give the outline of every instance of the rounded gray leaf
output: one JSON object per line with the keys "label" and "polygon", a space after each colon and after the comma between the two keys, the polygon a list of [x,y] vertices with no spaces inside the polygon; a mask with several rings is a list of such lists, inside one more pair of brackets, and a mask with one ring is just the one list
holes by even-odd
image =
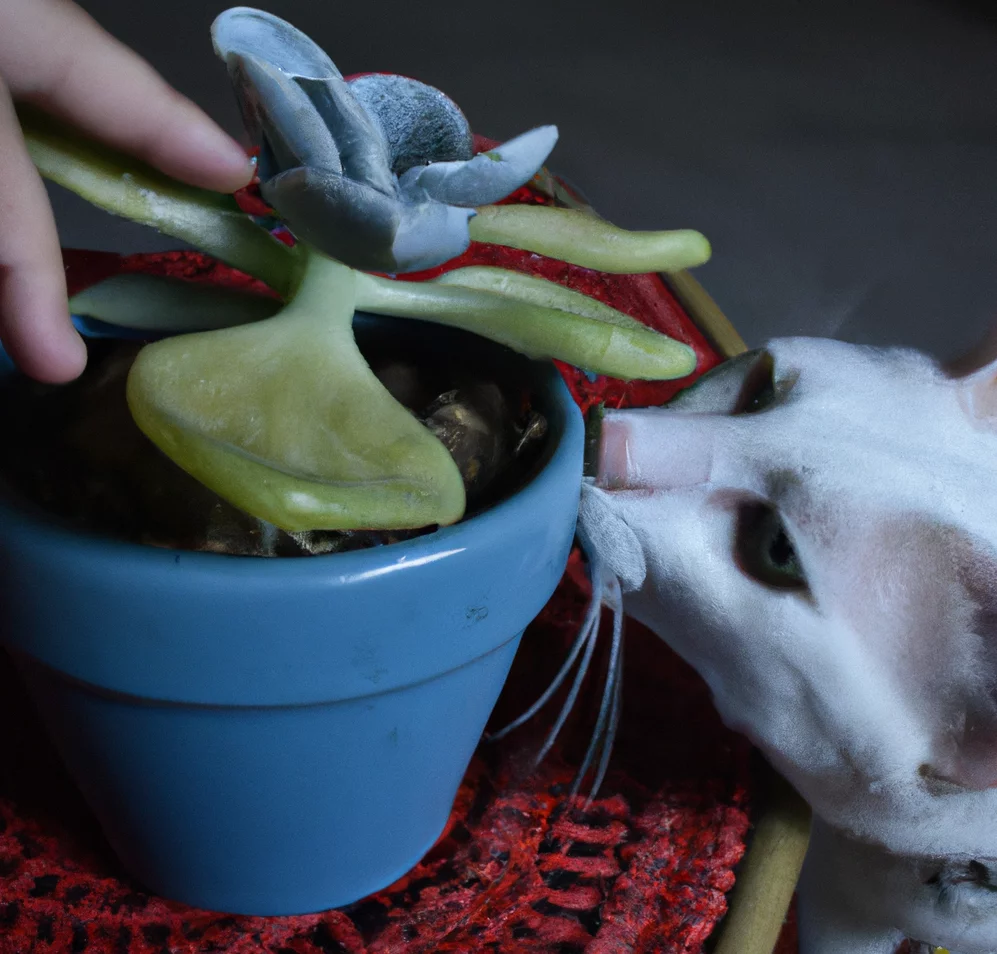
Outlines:
{"label": "rounded gray leaf", "polygon": [[[247,130],[253,139],[265,147],[261,156],[261,178],[266,178],[286,170],[308,165],[339,171],[341,164],[336,142],[321,116],[303,89],[291,78],[265,61],[246,54],[233,54],[228,61],[229,72]],[[266,168],[271,164],[277,168]]]}
{"label": "rounded gray leaf", "polygon": [[397,75],[367,74],[349,80],[350,89],[367,112],[379,123],[389,145],[392,171],[399,174],[414,166],[431,162],[468,160],[473,156],[473,137],[467,120],[457,105],[441,91],[421,82]]}
{"label": "rounded gray leaf", "polygon": [[513,139],[468,161],[458,162],[441,162],[411,169],[402,176],[400,182],[403,192],[422,190],[430,197],[446,204],[469,207],[474,207],[498,202],[529,181],[540,169],[556,143],[559,132],[554,125],[536,128]]}
{"label": "rounded gray leaf", "polygon": [[296,237],[349,266],[368,271],[393,271],[396,263],[392,251],[402,213],[400,204],[367,185],[327,170],[299,168],[284,172],[261,186],[261,192]]}
{"label": "rounded gray leaf", "polygon": [[397,192],[396,180],[391,171],[389,147],[378,123],[372,119],[353,94],[348,84],[340,78],[330,78],[325,80],[299,79],[298,84],[308,97],[335,140],[344,173],[351,178],[369,185],[388,196],[395,196]]}
{"label": "rounded gray leaf", "polygon": [[210,29],[215,53],[227,62],[230,55],[252,56],[268,62],[289,75],[316,78],[342,77],[341,73],[325,52],[304,33],[282,19],[264,11],[248,7],[234,7],[223,12],[214,21]]}
{"label": "rounded gray leaf", "polygon": [[435,267],[463,253],[470,243],[468,222],[475,213],[471,210],[448,206],[429,200],[401,204],[401,217],[392,247],[392,253],[395,263],[394,271],[399,273],[417,271]]}

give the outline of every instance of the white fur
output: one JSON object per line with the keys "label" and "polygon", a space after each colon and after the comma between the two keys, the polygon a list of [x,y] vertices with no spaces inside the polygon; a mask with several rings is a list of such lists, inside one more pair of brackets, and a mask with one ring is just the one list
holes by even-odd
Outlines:
{"label": "white fur", "polygon": [[[610,412],[604,420],[600,477],[583,490],[580,524],[589,544],[624,583],[626,610],[660,635],[704,676],[724,721],[756,743],[813,807],[818,822],[802,889],[802,954],[891,954],[903,936],[969,954],[997,951],[997,894],[980,872],[992,868],[997,883],[997,768],[997,439],[993,366],[963,380],[949,378],[926,357],[907,351],[881,351],[816,339],[784,339],[770,344],[776,381],[793,384],[783,397],[759,413],[730,414],[739,381],[712,385],[713,410],[701,395],[689,410],[671,408]],[[808,592],[773,589],[744,572],[733,554],[737,508],[754,499],[777,507],[807,578]]]}

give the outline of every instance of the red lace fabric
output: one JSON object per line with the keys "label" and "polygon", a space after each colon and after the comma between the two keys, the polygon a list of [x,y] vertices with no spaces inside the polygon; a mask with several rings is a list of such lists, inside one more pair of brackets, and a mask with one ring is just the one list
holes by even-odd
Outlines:
{"label": "red lace fabric", "polygon": [[[122,871],[40,731],[10,671],[0,674],[0,954],[87,952],[94,954],[208,954],[429,954],[433,952],[489,952],[493,954],[697,954],[723,915],[748,826],[748,746],[720,725],[701,681],[655,637],[635,624],[627,625],[624,710],[611,768],[598,799],[589,806],[566,795],[589,738],[604,670],[595,664],[561,739],[539,770],[532,763],[559,706],[556,699],[529,724],[497,744],[482,742],[460,788],[447,830],[423,861],[400,882],[346,909],[290,918],[235,917],[200,911],[148,895]],[[658,276],[614,277],[515,250],[476,245],[449,266],[496,263],[546,277],[587,293],[693,346],[700,374],[719,360]],[[580,558],[576,553],[556,595],[528,631],[491,723],[496,728],[522,712],[546,687],[580,626],[589,593]],[[191,280],[262,286],[200,255],[182,252],[143,256],[66,252],[66,266],[71,292],[121,271],[143,270]],[[561,368],[581,407],[604,401],[613,406],[660,404],[685,382],[626,384]],[[522,190],[519,201],[553,201],[540,190]]]}

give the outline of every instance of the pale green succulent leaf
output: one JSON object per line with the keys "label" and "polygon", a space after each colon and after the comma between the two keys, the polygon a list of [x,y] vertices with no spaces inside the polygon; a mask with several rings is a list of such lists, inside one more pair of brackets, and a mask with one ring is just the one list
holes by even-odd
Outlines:
{"label": "pale green succulent leaf", "polygon": [[[695,370],[695,354],[689,347],[621,315],[613,322],[588,298],[584,314],[541,303],[541,299],[574,307],[579,304],[568,289],[568,301],[556,290],[541,287],[511,277],[502,291],[436,281],[418,283],[398,281],[357,273],[357,308],[374,313],[423,319],[468,330],[534,358],[555,358],[589,371],[624,379],[662,380],[682,377]],[[481,271],[474,270],[481,282]]]}
{"label": "pale green succulent leaf", "polygon": [[638,274],[650,272],[676,272],[706,263],[711,253],[710,244],[703,234],[693,230],[649,231],[627,231],[595,216],[578,210],[520,204],[482,207],[469,223],[471,240],[527,250],[576,265],[616,274]]}
{"label": "pale green succulent leaf", "polygon": [[258,277],[281,295],[289,294],[300,266],[301,251],[282,244],[240,210],[233,197],[183,184],[144,164],[86,138],[68,126],[34,110],[20,109],[18,113],[30,157],[44,177],[75,193],[101,209],[151,227],[195,246],[232,266]]}
{"label": "pale green succulent leaf", "polygon": [[447,272],[432,280],[438,284],[454,285],[494,292],[520,301],[568,312],[581,317],[602,321],[615,326],[645,332],[648,327],[636,319],[588,295],[544,278],[493,266],[468,266]]}
{"label": "pale green succulent leaf", "polygon": [[152,332],[183,333],[215,329],[249,323],[271,317],[282,307],[282,302],[273,298],[240,289],[143,273],[127,273],[106,279],[71,297],[68,304],[71,313],[91,317],[119,327]]}
{"label": "pale green succulent leaf", "polygon": [[455,523],[464,514],[465,494],[459,470],[444,446],[384,389],[365,362],[353,338],[354,273],[338,263],[313,254],[295,298],[275,317],[252,324],[171,338],[147,346],[138,356],[128,380],[128,402],[138,426],[175,462],[234,505],[285,530],[380,528],[393,529]]}

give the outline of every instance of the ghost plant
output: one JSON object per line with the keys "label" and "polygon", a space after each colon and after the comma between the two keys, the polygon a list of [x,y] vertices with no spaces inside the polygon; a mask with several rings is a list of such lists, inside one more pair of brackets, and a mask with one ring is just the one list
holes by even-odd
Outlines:
{"label": "ghost plant", "polygon": [[475,156],[468,122],[452,101],[433,87],[399,76],[368,74],[347,80],[314,42],[286,22],[261,11],[236,7],[219,16],[211,29],[216,51],[227,65],[247,129],[259,149],[260,192],[295,239],[293,247],[273,237],[271,223],[243,213],[233,199],[190,188],[98,146],[31,112],[21,116],[30,151],[41,173],[104,209],[156,227],[264,281],[283,301],[270,305],[231,293],[141,276],[108,280],[71,301],[72,309],[117,324],[168,335],[142,349],[128,378],[128,402],[138,426],[175,462],[231,503],[284,529],[412,528],[458,521],[466,506],[461,475],[443,444],[390,395],[368,367],[352,337],[354,311],[428,320],[468,329],[533,357],[555,357],[590,371],[629,379],[682,377],[695,367],[692,350],[614,309],[555,283],[499,268],[473,267],[452,270],[429,282],[403,281],[398,275],[443,264],[463,252],[472,240],[508,245],[618,274],[678,270],[704,262],[710,251],[704,237],[692,231],[628,233],[584,212],[550,207],[494,204],[535,176],[557,139],[555,127],[541,127]]}

